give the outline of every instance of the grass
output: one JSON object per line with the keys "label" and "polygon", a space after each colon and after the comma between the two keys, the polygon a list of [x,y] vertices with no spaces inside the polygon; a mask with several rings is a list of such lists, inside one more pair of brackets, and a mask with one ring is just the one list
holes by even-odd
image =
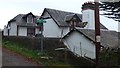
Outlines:
{"label": "grass", "polygon": [[120,66],[120,60],[119,62],[120,58],[120,53],[117,53],[113,51],[102,51],[100,54],[99,60],[100,58],[99,62],[100,66],[112,66],[110,67],[115,66],[117,66],[115,67]]}
{"label": "grass", "polygon": [[67,68],[67,67],[70,68],[71,68],[71,65],[63,61],[58,61],[55,57],[54,59],[54,55],[53,58],[49,59],[41,59],[42,56],[49,57],[51,56],[51,52],[44,51],[46,52],[42,53],[40,51],[36,50],[31,50],[27,49],[21,45],[21,44],[10,41],[3,41],[3,47],[15,52],[20,54],[21,55],[22,55],[28,58],[33,60],[38,63],[43,65],[44,66],[57,66],[57,68],[61,67],[59,66],[64,66],[62,68],[66,67]]}

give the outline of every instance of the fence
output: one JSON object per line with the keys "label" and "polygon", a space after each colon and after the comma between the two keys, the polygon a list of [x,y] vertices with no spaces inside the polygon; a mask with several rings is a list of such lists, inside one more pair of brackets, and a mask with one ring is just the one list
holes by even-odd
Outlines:
{"label": "fence", "polygon": [[[3,36],[3,40],[17,42],[15,43],[19,43],[23,46],[29,49],[31,49],[36,50],[34,49],[38,50],[41,49],[40,46],[41,41],[40,43],[41,37],[32,37],[18,36]],[[64,45],[61,41],[60,43],[60,38],[44,38],[43,41],[43,46],[44,50],[53,50],[59,47],[64,47]]]}

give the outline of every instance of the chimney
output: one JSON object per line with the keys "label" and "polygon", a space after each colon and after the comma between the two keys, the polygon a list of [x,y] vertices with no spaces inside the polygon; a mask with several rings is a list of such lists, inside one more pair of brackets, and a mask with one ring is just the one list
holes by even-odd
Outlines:
{"label": "chimney", "polygon": [[87,22],[87,25],[83,28],[90,29],[95,29],[95,12],[94,14],[95,10],[95,7],[94,9],[95,5],[94,2],[87,2],[83,4],[82,7],[82,22]]}

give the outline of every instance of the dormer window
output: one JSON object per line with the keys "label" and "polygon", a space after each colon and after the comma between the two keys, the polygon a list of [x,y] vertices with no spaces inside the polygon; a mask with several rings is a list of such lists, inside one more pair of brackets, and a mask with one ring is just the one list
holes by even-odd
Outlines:
{"label": "dormer window", "polygon": [[65,20],[71,27],[81,27],[81,20],[78,16],[77,14],[69,14],[71,15],[66,15]]}
{"label": "dormer window", "polygon": [[28,15],[27,18],[27,23],[33,23],[33,19],[32,15]]}

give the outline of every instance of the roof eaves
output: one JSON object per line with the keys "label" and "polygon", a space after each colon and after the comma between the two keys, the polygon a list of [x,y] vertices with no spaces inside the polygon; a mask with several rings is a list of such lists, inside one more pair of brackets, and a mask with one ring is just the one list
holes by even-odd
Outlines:
{"label": "roof eaves", "polygon": [[15,22],[17,20],[11,19],[12,20],[8,21],[8,24],[12,22]]}

